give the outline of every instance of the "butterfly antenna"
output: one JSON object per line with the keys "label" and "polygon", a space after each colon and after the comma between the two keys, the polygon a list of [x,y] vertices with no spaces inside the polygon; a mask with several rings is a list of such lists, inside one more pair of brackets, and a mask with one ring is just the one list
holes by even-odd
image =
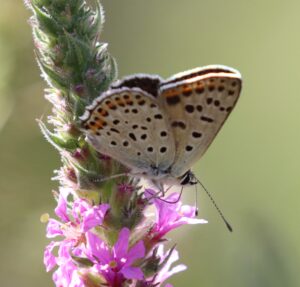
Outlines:
{"label": "butterfly antenna", "polygon": [[233,230],[231,226],[227,220],[226,219],[222,212],[216,203],[211,194],[202,183],[199,179],[196,178],[197,181],[201,186],[206,193],[217,210],[217,211],[221,217],[227,228],[231,233]]}

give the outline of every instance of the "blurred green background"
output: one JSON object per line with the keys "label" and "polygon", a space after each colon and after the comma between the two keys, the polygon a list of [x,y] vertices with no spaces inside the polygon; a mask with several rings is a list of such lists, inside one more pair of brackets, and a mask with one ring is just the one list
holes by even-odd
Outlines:
{"label": "blurred green background", "polygon": [[[239,103],[215,141],[194,169],[197,175],[207,186],[234,227],[234,233],[229,234],[206,196],[200,192],[200,216],[210,222],[204,226],[186,226],[172,234],[173,241],[177,242],[182,262],[188,265],[188,270],[173,277],[171,281],[175,286],[274,287],[281,286],[300,286],[300,230],[299,226],[300,186],[299,172],[300,122],[300,32],[300,1],[252,0],[209,0],[166,1],[158,0],[103,0],[107,18],[102,40],[107,41],[111,52],[118,61],[120,76],[139,72],[160,74],[164,77],[198,66],[217,63],[231,66],[241,71],[245,83]],[[55,204],[50,190],[57,188],[57,182],[50,181],[54,170],[60,166],[58,154],[43,138],[34,119],[48,116],[52,108],[43,98],[43,89],[46,85],[41,79],[34,58],[30,27],[26,22],[31,13],[23,7],[22,1],[1,0],[0,21],[0,247],[1,254],[0,269],[0,286],[44,287],[53,286],[50,274],[46,274],[42,263],[43,249],[48,241],[45,237],[45,226],[38,221],[41,214],[52,210]],[[184,194],[184,201],[193,203],[194,194],[192,190]]]}

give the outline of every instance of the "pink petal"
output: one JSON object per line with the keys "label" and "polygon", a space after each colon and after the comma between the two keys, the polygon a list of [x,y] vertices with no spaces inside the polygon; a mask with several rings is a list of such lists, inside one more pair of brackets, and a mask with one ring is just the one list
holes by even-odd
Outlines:
{"label": "pink petal", "polygon": [[113,253],[115,257],[116,258],[120,259],[124,257],[126,257],[126,255],[128,248],[130,232],[131,231],[127,228],[122,228],[119,234],[119,236],[118,240],[114,246],[113,249]]}
{"label": "pink petal", "polygon": [[69,222],[70,220],[67,213],[67,203],[64,197],[60,194],[58,201],[57,206],[55,209],[55,212],[58,217],[64,222]]}
{"label": "pink petal", "polygon": [[142,280],[144,277],[144,275],[142,271],[139,267],[123,267],[121,270],[121,272],[124,276],[125,278],[130,279],[135,279]]}
{"label": "pink petal", "polygon": [[99,206],[92,207],[83,214],[83,222],[81,228],[83,232],[87,232],[89,230],[94,227],[102,224],[104,217],[106,213],[109,208],[109,204],[103,204]]}
{"label": "pink petal", "polygon": [[94,260],[94,256],[95,257],[104,264],[107,264],[112,260],[111,257],[110,253],[107,246],[106,245],[98,236],[91,232],[87,232],[86,235],[87,240],[88,244],[88,253],[87,255],[91,258],[89,259]]}
{"label": "pink petal", "polygon": [[[71,261],[67,261],[69,262],[66,262],[57,269],[54,273],[52,278],[55,283],[57,287],[70,287],[70,284],[75,273],[76,275],[77,271],[77,268]],[[83,284],[82,287],[84,286]]]}
{"label": "pink petal", "polygon": [[139,241],[138,243],[133,246],[130,250],[127,255],[127,260],[126,265],[131,265],[136,259],[143,258],[145,255],[145,249],[143,241]]}
{"label": "pink petal", "polygon": [[56,262],[56,258],[52,253],[53,249],[60,244],[57,242],[52,241],[51,243],[46,246],[44,253],[44,263],[46,267],[46,271],[48,272],[57,264]]}
{"label": "pink petal", "polygon": [[63,235],[63,233],[61,229],[61,223],[54,219],[49,219],[46,230],[46,235],[48,238],[52,238],[54,237]]}

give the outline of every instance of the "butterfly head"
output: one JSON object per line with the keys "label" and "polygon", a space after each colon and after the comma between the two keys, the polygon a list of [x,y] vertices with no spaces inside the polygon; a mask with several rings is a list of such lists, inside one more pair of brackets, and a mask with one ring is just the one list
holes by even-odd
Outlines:
{"label": "butterfly head", "polygon": [[184,186],[187,185],[194,185],[198,183],[198,182],[195,176],[191,171],[192,170],[188,170],[188,171],[178,178],[180,185]]}

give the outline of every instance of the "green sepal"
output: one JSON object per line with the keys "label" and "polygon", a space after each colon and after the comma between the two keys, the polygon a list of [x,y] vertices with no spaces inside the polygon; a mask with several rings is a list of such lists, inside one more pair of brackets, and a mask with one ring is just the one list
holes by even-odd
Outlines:
{"label": "green sepal", "polygon": [[41,30],[42,30],[46,33],[49,34],[54,37],[58,35],[61,30],[61,29],[59,25],[55,19],[41,9],[37,4],[33,3],[32,6],[34,13],[37,19]]}
{"label": "green sepal", "polygon": [[84,283],[84,286],[89,287],[108,287],[108,284],[103,275],[101,275],[98,271],[97,273],[87,272],[82,272],[82,270],[77,270],[78,273]]}
{"label": "green sepal", "polygon": [[73,263],[77,265],[79,267],[84,267],[82,268],[91,267],[94,265],[92,261],[91,261],[87,258],[78,257],[71,254],[70,254],[73,260]]}
{"label": "green sepal", "polygon": [[93,23],[89,26],[89,30],[88,32],[90,33],[91,37],[96,37],[102,30],[105,19],[104,14],[103,8],[100,2],[101,1],[96,1],[96,10],[94,14],[94,19]]}
{"label": "green sepal", "polygon": [[101,43],[96,47],[96,51],[92,61],[97,64],[94,66],[96,71],[95,75],[91,79],[87,79],[87,87],[89,88],[90,96],[90,103],[103,92],[107,90],[111,84],[117,77],[117,65],[115,59],[108,53],[107,48],[107,43]]}
{"label": "green sepal", "polygon": [[142,264],[142,269],[145,276],[146,277],[151,277],[158,273],[165,265],[169,260],[175,248],[175,244],[170,250],[168,254],[160,264],[160,261],[161,257],[157,255],[158,247],[155,247],[152,253],[151,257],[147,258]]}
{"label": "green sepal", "polygon": [[[74,14],[79,12],[77,11],[80,11],[84,5],[85,4],[81,1],[83,0],[72,0],[74,1],[69,1],[69,4],[68,2],[70,9],[71,13]],[[64,3],[67,1],[64,0],[60,0]]]}
{"label": "green sepal", "polygon": [[83,115],[85,111],[86,106],[87,106],[86,102],[81,100],[79,97],[74,95],[74,99],[77,99],[74,102],[74,116],[73,120],[77,122],[78,126],[82,125],[81,124],[80,120],[79,122],[79,117]]}
{"label": "green sepal", "polygon": [[96,190],[86,189],[78,189],[76,190],[75,191],[76,195],[82,199],[84,199],[88,201],[91,205],[96,205],[101,204],[100,196],[100,192]]}
{"label": "green sepal", "polygon": [[72,79],[76,82],[81,82],[81,80],[82,72],[85,71],[88,60],[89,62],[90,54],[90,47],[84,42],[66,32],[65,34],[65,38],[67,43],[67,51],[64,62],[66,66],[71,66],[73,70],[74,70],[78,73],[77,77],[80,76],[80,78],[74,79]]}
{"label": "green sepal", "polygon": [[105,65],[102,70],[103,72],[104,70],[105,78],[105,79],[101,85],[101,87],[100,91],[102,92],[108,89],[108,88],[112,83],[112,82],[116,80],[118,72],[117,65],[117,64],[114,58],[108,53],[107,54],[107,58],[105,61]]}
{"label": "green sepal", "polygon": [[[38,41],[40,46],[44,46],[42,47],[45,48],[47,44],[48,46],[49,41],[49,37],[47,37],[47,35],[41,30],[37,27],[33,26],[33,34],[35,41]],[[40,50],[42,50],[42,49],[39,50],[36,50],[34,51],[37,53],[41,53],[41,51]]]}
{"label": "green sepal", "polygon": [[[56,14],[61,15],[61,13],[65,10],[67,5],[66,3],[70,4],[68,3],[71,2],[75,2],[74,0],[70,1],[62,0],[54,0],[56,1],[50,0],[50,4],[49,7],[51,4],[51,11],[53,11],[52,13],[56,12]],[[47,1],[49,0],[45,0]],[[50,11],[50,8],[49,9]]]}
{"label": "green sepal", "polygon": [[42,6],[46,7],[50,6],[50,5],[53,0],[31,0],[33,5],[35,5],[39,7],[44,7]]}
{"label": "green sepal", "polygon": [[[118,226],[112,225],[114,226],[107,226],[104,222],[103,225],[105,228],[100,227],[102,226],[96,226],[93,231],[94,231],[95,234],[105,242],[108,246],[113,247],[117,241],[119,236],[120,231],[122,228],[122,226],[116,227]],[[106,217],[108,216],[110,211],[107,212]]]}
{"label": "green sepal", "polygon": [[57,134],[53,133],[47,129],[46,125],[42,122],[43,121],[38,120],[38,123],[42,133],[48,142],[49,142],[56,148],[60,151],[65,150],[74,151],[78,146],[78,141],[75,139],[69,138],[71,139],[66,140]]}
{"label": "green sepal", "polygon": [[82,190],[88,190],[96,188],[96,187],[92,181],[90,176],[88,176],[88,174],[91,175],[92,173],[91,171],[85,170],[80,166],[76,165],[77,171],[77,177],[78,185],[81,191]]}
{"label": "green sepal", "polygon": [[76,176],[78,181],[79,188],[82,189],[95,189],[104,184],[101,181],[102,178],[99,177],[100,172],[98,166],[98,164],[94,161],[92,157],[88,157],[90,158],[84,162],[84,166],[78,161],[74,159],[75,160],[72,160],[68,159],[68,163],[72,165],[76,172]]}
{"label": "green sepal", "polygon": [[37,61],[39,66],[43,73],[45,77],[45,79],[51,87],[53,87],[64,90],[68,89],[70,85],[69,81],[66,79],[64,79],[57,73],[39,57],[37,57]]}
{"label": "green sepal", "polygon": [[165,265],[169,260],[169,259],[174,251],[176,246],[175,244],[170,250],[168,254],[160,264],[159,263],[158,270],[157,269],[158,273]]}

